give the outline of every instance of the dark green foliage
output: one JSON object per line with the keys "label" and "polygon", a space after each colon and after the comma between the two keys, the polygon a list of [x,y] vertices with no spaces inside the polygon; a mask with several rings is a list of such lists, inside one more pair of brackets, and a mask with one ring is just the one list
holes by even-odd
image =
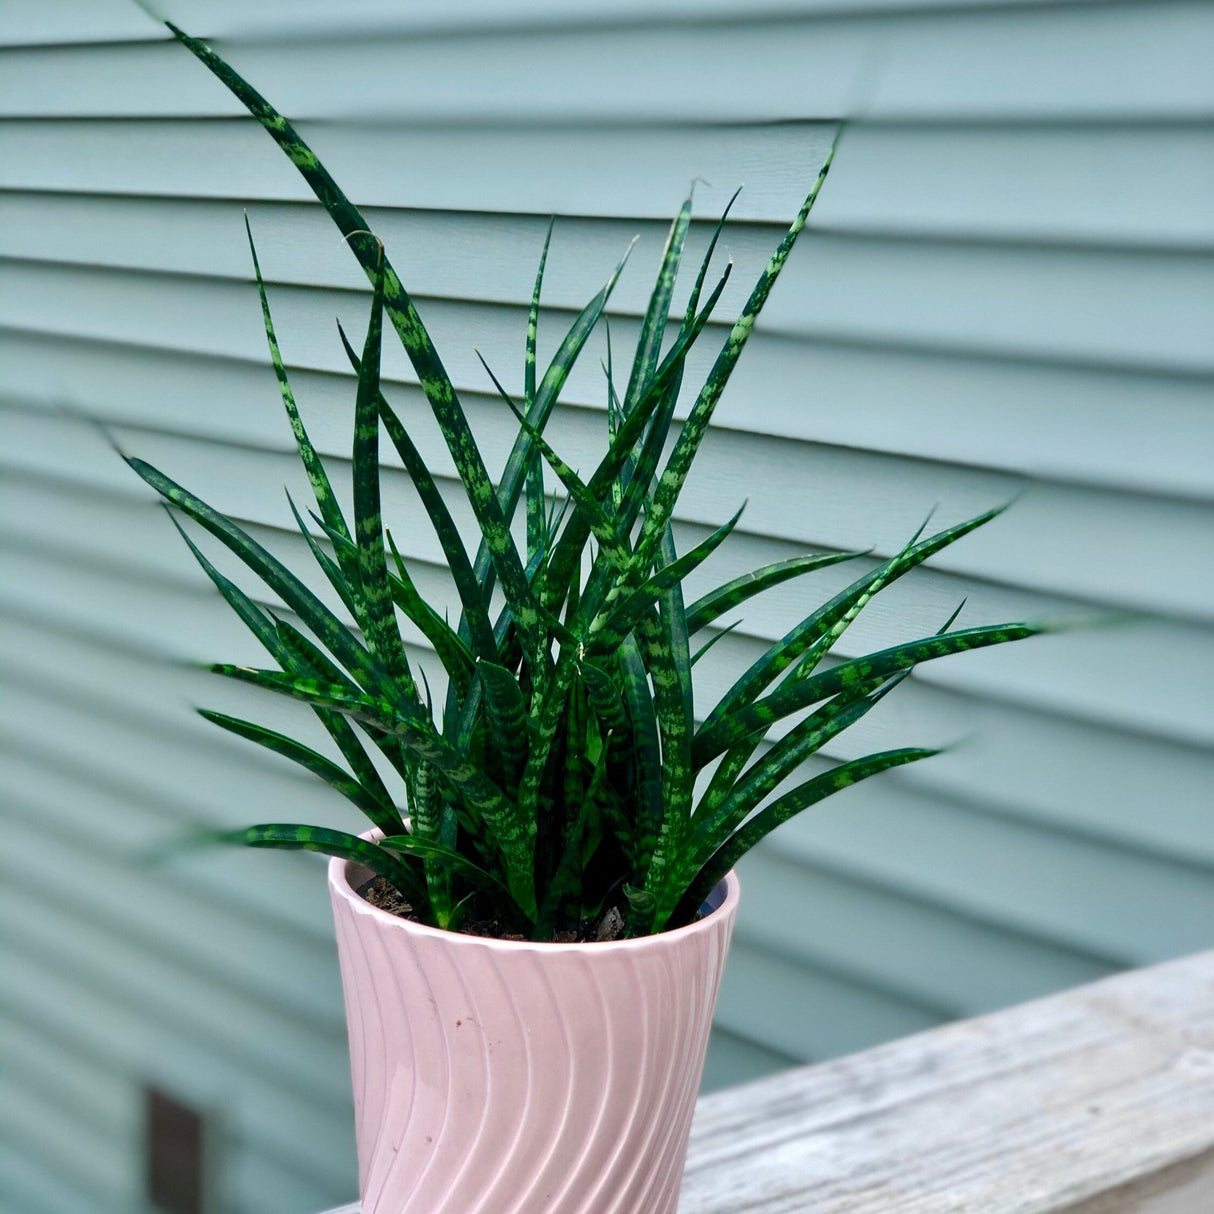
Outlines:
{"label": "dark green foliage", "polygon": [[[206,711],[207,719],[308,769],[357,806],[384,837],[378,844],[314,826],[262,825],[224,836],[257,846],[311,849],[358,861],[396,886],[422,920],[446,928],[490,920],[541,941],[620,912],[633,936],[687,923],[729,867],[778,824],[841,788],[934,752],[910,747],[856,758],[781,790],[811,756],[868,712],[921,662],[1042,631],[1025,623],[948,631],[829,666],[822,661],[865,605],[891,583],[998,512],[993,511],[908,545],[812,611],[743,674],[697,729],[692,706],[692,664],[723,633],[719,618],[771,586],[862,554],[829,552],[763,566],[685,605],[682,583],[734,532],[741,510],[689,552],[677,554],[670,525],[686,477],[754,323],[826,179],[833,151],[734,324],[663,463],[688,353],[703,335],[729,275],[727,267],[701,308],[701,296],[724,219],[717,225],[677,331],[667,343],[672,300],[693,210],[689,198],[674,221],[622,392],[607,342],[607,451],[588,477],[568,466],[543,436],[561,390],[603,313],[624,261],[574,321],[542,376],[535,358],[547,237],[528,314],[521,399],[489,377],[519,426],[500,481],[492,482],[456,393],[415,307],[366,222],[287,121],[203,44],[169,28],[240,99],[296,165],[368,274],[374,290],[361,354],[340,334],[357,379],[349,523],[300,418],[278,348],[255,251],[254,268],[270,351],[287,413],[316,502],[321,541],[291,503],[323,575],[354,621],[352,628],[235,523],[140,459],[128,462],[168,503],[210,532],[295,613],[304,630],[276,617],[228,580],[185,538],[219,591],[261,642],[280,670],[215,665],[216,672],[309,704],[324,725],[346,765],[257,724]],[[381,425],[399,455],[446,557],[462,612],[457,624],[423,600],[381,517],[379,441]],[[385,316],[411,361],[480,529],[480,548],[470,557],[424,458],[381,388],[379,369]],[[437,711],[423,670],[410,666],[396,612],[419,628],[448,677],[445,701]],[[792,716],[788,732],[756,759],[767,728]],[[365,749],[364,738],[380,752],[395,793]],[[545,466],[564,490],[562,503],[545,489]],[[520,511],[526,549],[516,547],[514,523]]]}

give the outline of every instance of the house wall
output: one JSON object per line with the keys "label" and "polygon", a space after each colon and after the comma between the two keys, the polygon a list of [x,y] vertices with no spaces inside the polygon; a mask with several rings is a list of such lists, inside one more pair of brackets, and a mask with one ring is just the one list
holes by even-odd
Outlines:
{"label": "house wall", "polygon": [[[501,462],[511,429],[472,353],[478,347],[509,383],[520,381],[526,304],[548,214],[556,213],[541,355],[639,232],[610,314],[617,351],[634,335],[668,219],[697,175],[695,248],[736,186],[745,184],[726,243],[737,264],[719,315],[732,316],[806,190],[843,115],[854,118],[821,201],[727,393],[677,519],[684,548],[750,500],[737,536],[711,564],[712,578],[811,549],[897,550],[931,510],[943,525],[1016,497],[1009,512],[876,601],[839,647],[847,655],[935,630],[964,597],[964,622],[1126,610],[1132,623],[1059,635],[926,667],[832,751],[948,742],[947,755],[863,785],[785,827],[743,864],[744,904],[708,1067],[711,1086],[843,1052],[1214,943],[1211,558],[1214,187],[1214,10],[1205,4],[886,0],[445,3],[165,0],[165,13],[215,47],[291,117],[384,238],[461,390],[491,467]],[[4,843],[0,853],[0,1205],[16,1214],[127,1214],[142,1209],[142,1087],[150,1082],[214,1116],[219,1210],[303,1214],[348,1198],[355,1185],[342,1012],[322,876],[312,857],[201,853],[151,864],[147,849],[198,824],[293,819],[352,825],[312,781],[196,718],[196,703],[307,727],[284,707],[217,685],[194,662],[259,659],[150,496],[109,445],[142,455],[234,515],[292,560],[303,560],[281,485],[301,486],[265,349],[240,216],[249,211],[285,356],[316,444],[343,469],[354,394],[331,318],[363,323],[367,285],[290,165],[208,74],[133,3],[11,0],[0,9],[0,709]],[[769,642],[855,571],[850,565],[757,599],[703,667],[702,708]],[[603,381],[593,354],[572,380],[553,432],[584,466],[605,432]],[[386,486],[394,533],[426,589],[448,593],[436,548],[399,469]],[[452,474],[404,358],[389,356],[390,389],[438,469]]]}

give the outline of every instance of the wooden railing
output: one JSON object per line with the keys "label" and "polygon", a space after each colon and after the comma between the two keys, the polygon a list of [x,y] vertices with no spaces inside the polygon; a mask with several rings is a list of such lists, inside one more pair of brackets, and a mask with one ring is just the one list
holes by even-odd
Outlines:
{"label": "wooden railing", "polygon": [[[801,1068],[700,1099],[693,1133],[679,1214],[1167,1214],[1214,1214],[1214,951],[1125,974],[973,1020],[958,1022],[826,1064]],[[357,1214],[357,1205],[330,1214]]]}

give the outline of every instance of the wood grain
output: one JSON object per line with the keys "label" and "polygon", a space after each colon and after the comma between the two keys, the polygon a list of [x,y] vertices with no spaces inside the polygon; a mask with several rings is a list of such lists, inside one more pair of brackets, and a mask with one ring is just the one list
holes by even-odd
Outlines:
{"label": "wood grain", "polygon": [[[1122,975],[977,1019],[956,1023],[820,1066],[802,1068],[701,1099],[693,1131],[680,1214],[974,1214],[1197,1214],[1214,1206],[1214,957],[1214,950]],[[330,1214],[358,1214],[354,1204]]]}

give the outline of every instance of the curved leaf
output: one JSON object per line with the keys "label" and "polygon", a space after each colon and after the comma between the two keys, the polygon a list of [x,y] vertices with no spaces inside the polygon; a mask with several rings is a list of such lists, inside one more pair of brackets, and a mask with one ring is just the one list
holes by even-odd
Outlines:
{"label": "curved leaf", "polygon": [[753,817],[708,860],[688,887],[668,920],[655,924],[655,930],[677,926],[692,919],[713,889],[748,851],[779,825],[830,795],[881,772],[935,755],[939,751],[919,748],[905,748],[878,753],[845,763],[804,783],[778,799]]}
{"label": "curved leaf", "polygon": [[759,593],[808,572],[863,556],[868,553],[856,551],[801,556],[769,564],[735,578],[698,599],[687,608],[687,626],[689,634],[693,634]]}
{"label": "curved leaf", "polygon": [[907,643],[843,663],[805,679],[787,680],[769,695],[719,720],[710,728],[703,729],[693,742],[693,761],[697,769],[733,745],[767,729],[773,723],[809,705],[873,678],[892,675],[926,661],[960,652],[1023,639],[1048,631],[1045,625],[1005,624],[963,630]]}
{"label": "curved leaf", "polygon": [[316,775],[361,809],[373,825],[386,832],[399,831],[401,824],[399,813],[393,805],[387,804],[337,764],[315,751],[286,736],[253,723],[210,710],[198,709],[199,715],[222,728],[268,749],[298,764]]}
{"label": "curved leaf", "polygon": [[436,733],[430,724],[398,716],[391,701],[367,695],[351,695],[346,687],[317,680],[217,663],[209,668],[215,673],[271,690],[316,706],[333,709],[369,723],[387,733],[396,735],[416,757],[429,763],[445,777],[469,808],[482,820],[502,853],[512,894],[529,916],[535,915],[535,902],[530,841],[514,807],[472,761],[458,751]]}
{"label": "curved leaf", "polygon": [[350,834],[325,828],[292,824],[261,824],[240,830],[215,834],[216,841],[279,849],[313,851],[354,862],[388,881],[406,900],[417,914],[424,915],[427,904],[424,889],[416,872],[391,853],[377,845]]}
{"label": "curved leaf", "polygon": [[790,227],[756,283],[740,317],[735,323],[692,408],[659,481],[637,545],[643,561],[651,558],[657,549],[716,406],[775,282],[825,183],[835,152],[833,143],[815,182]]}

